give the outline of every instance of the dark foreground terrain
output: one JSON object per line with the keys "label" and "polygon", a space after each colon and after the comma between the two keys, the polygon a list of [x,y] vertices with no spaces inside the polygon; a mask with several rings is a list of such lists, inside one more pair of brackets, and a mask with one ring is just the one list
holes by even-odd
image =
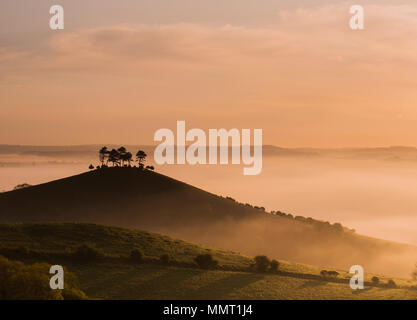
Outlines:
{"label": "dark foreground terrain", "polygon": [[[394,278],[395,287],[389,285],[390,278],[378,275],[379,284],[375,285],[370,281],[374,274],[366,274],[365,290],[351,291],[348,282],[351,275],[339,269],[336,277],[322,277],[320,268],[279,260],[279,268],[275,271],[267,270],[261,273],[252,267],[254,260],[250,257],[226,250],[205,247],[153,233],[89,224],[35,223],[37,224],[0,224],[0,255],[6,256],[11,261],[23,261],[28,267],[36,262],[38,267],[30,269],[29,273],[39,271],[45,288],[48,283],[48,267],[53,264],[61,264],[66,270],[68,279],[73,283],[71,294],[66,293],[65,298],[116,299],[413,299],[417,298],[417,292],[413,286],[414,282]],[[202,254],[209,254],[218,262],[217,266],[205,269],[195,263],[195,257]],[[133,250],[142,252],[142,259],[132,259],[131,254]],[[85,245],[93,251],[82,255],[77,250]],[[15,298],[27,298],[27,292],[14,291]],[[49,294],[51,290],[45,289],[49,299],[61,298]],[[166,255],[169,259],[160,259]]]}

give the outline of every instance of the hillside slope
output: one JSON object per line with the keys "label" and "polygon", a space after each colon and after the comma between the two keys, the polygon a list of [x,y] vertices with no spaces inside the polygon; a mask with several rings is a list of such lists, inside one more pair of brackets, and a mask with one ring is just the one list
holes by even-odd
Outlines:
{"label": "hillside slope", "polygon": [[[389,288],[385,286],[389,278],[379,276],[381,286],[369,286],[369,281],[373,275],[367,273],[365,281],[366,291],[352,291],[348,284],[350,274],[340,270],[336,279],[325,279],[321,277],[319,268],[280,260],[278,272],[256,273],[251,270],[252,258],[227,250],[199,246],[191,243],[157,234],[141,231],[90,224],[60,223],[31,223],[29,224],[0,224],[0,253],[12,260],[20,260],[28,264],[39,262],[62,265],[76,276],[80,287],[90,298],[99,299],[413,299],[417,298],[417,290],[412,287],[416,283],[394,278],[398,288]],[[87,244],[102,251],[106,257],[96,259],[80,259],[67,254],[73,249],[82,244]],[[216,270],[202,270],[193,264],[194,258],[199,254],[209,253],[220,263]],[[145,256],[145,261],[141,262],[133,261],[128,258],[131,250],[137,248],[141,249]],[[170,259],[179,263],[160,264],[158,260],[161,254],[168,254]]]}
{"label": "hillside slope", "polygon": [[59,222],[88,222],[127,227],[132,227],[165,234],[191,241],[238,251],[251,255],[266,254],[287,260],[322,266],[330,266],[346,269],[355,264],[360,264],[368,271],[404,276],[408,276],[417,260],[417,251],[415,247],[361,236],[350,233],[320,227],[292,219],[265,213],[261,211],[212,194],[160,174],[135,168],[106,168],[23,189],[0,194],[0,222],[26,222],[30,221]]}

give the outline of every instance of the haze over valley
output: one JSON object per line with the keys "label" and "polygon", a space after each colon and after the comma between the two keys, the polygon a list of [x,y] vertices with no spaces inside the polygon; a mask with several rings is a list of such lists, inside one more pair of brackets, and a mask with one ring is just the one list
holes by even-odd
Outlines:
{"label": "haze over valley", "polygon": [[[389,240],[417,244],[417,239],[413,226],[417,221],[417,149],[400,147],[385,148],[341,149],[292,149],[264,146],[263,157],[263,172],[257,176],[243,176],[239,165],[220,166],[198,165],[172,165],[156,166],[157,171],[216,194],[231,197],[241,202],[264,207],[268,210],[278,210],[288,213],[334,222],[340,222],[362,234]],[[90,163],[98,164],[97,146],[49,147],[22,147],[0,146],[0,190],[9,190],[21,183],[37,184],[84,172]],[[148,161],[152,163],[152,146],[144,147],[149,155]]]}

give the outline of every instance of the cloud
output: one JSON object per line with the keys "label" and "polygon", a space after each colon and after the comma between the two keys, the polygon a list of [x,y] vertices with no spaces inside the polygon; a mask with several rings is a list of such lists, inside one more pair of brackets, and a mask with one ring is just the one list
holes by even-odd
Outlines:
{"label": "cloud", "polygon": [[[403,136],[417,116],[414,106],[417,101],[415,92],[417,65],[417,5],[365,5],[365,31],[353,31],[349,29],[349,4],[338,4],[276,12],[278,20],[274,24],[255,27],[230,25],[190,24],[185,23],[142,25],[133,24],[115,25],[52,34],[42,49],[30,51],[8,47],[0,47],[0,91],[11,106],[35,105],[39,109],[45,108],[45,96],[66,97],[60,104],[61,113],[67,114],[78,108],[82,112],[99,110],[108,117],[112,112],[112,106],[116,105],[132,118],[135,109],[146,106],[156,115],[184,115],[195,118],[202,116],[213,119],[234,117],[239,114],[241,121],[251,125],[255,118],[264,126],[287,128],[290,140],[301,141],[303,136],[320,140],[337,131],[342,142],[362,136],[379,143],[386,135],[381,135],[393,120],[402,122],[397,133]],[[392,144],[406,143],[395,139],[386,142]],[[379,123],[370,129],[369,121]],[[404,116],[400,119],[396,116],[400,113]],[[350,131],[355,124],[355,133]]]}
{"label": "cloud", "polygon": [[314,61],[320,64],[356,66],[373,66],[384,67],[384,64],[394,64],[415,63],[417,58],[415,36],[417,32],[417,6],[365,6],[365,19],[366,30],[355,32],[348,28],[349,16],[348,5],[338,5],[278,12],[276,24],[267,27],[255,28],[228,25],[222,26],[183,24],[161,25],[126,25],[112,26],[54,34],[48,42],[48,48],[41,53],[15,52],[7,48],[0,48],[0,61],[7,63],[11,62],[11,66],[0,71],[3,76],[8,73],[14,73],[13,67],[19,71],[49,73],[57,72],[84,73],[95,71],[131,72],[136,69],[162,66],[172,68],[195,68],[208,66],[223,68],[228,66],[249,67],[255,65],[267,64],[278,67],[283,64],[292,63],[308,69]]}

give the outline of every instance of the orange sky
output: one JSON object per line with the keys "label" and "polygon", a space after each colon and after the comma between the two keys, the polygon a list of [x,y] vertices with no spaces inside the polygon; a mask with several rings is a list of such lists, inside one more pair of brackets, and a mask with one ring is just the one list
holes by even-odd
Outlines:
{"label": "orange sky", "polygon": [[262,128],[264,133],[263,143],[288,146],[342,147],[351,146],[417,145],[417,5],[411,1],[367,1],[365,6],[365,31],[353,31],[348,28],[350,2],[331,1],[296,1],[298,6],[291,6],[287,0],[280,5],[267,0],[258,1],[259,6],[248,0],[227,5],[220,11],[200,1],[193,5],[186,1],[174,0],[165,11],[160,0],[139,9],[130,1],[124,0],[122,8],[104,10],[106,0],[97,12],[85,9],[80,1],[64,2],[66,29],[62,31],[48,30],[48,5],[24,10],[11,4],[1,4],[0,61],[0,144],[84,144],[91,143],[148,144],[153,142],[153,134],[157,129],[166,127],[174,129],[177,120],[186,120],[188,126],[203,128]]}

